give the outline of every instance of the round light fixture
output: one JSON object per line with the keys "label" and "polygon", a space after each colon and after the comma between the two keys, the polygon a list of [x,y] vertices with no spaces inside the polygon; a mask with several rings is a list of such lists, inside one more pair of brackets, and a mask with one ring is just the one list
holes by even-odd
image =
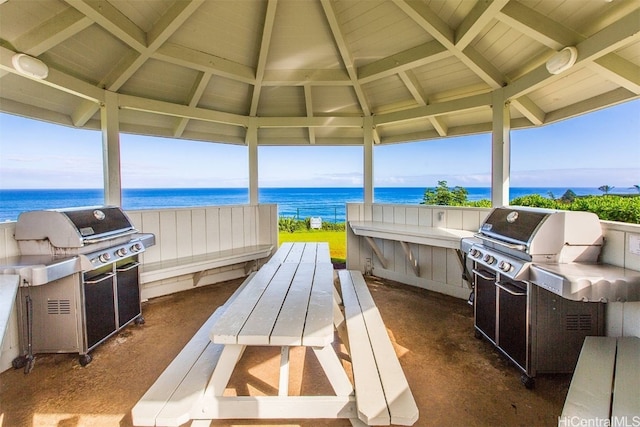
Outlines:
{"label": "round light fixture", "polygon": [[552,74],[558,74],[571,68],[575,63],[577,59],[578,52],[576,47],[565,47],[547,60],[546,65],[547,70]]}
{"label": "round light fixture", "polygon": [[13,67],[20,73],[29,77],[39,79],[43,79],[47,78],[49,70],[47,65],[45,63],[38,59],[22,53],[13,54],[12,61]]}

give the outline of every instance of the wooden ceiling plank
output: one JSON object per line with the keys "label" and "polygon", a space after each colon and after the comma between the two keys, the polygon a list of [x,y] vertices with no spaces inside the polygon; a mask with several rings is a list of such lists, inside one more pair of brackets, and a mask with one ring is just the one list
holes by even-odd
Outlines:
{"label": "wooden ceiling plank", "polygon": [[455,38],[454,31],[443,21],[425,4],[421,2],[402,0],[393,0],[395,4],[409,16],[435,39],[448,49],[454,49],[455,45],[454,38]]}
{"label": "wooden ceiling plank", "polygon": [[[578,57],[574,67],[585,66],[598,59],[640,38],[640,10],[637,10],[632,13],[624,17],[580,43],[576,46],[578,50]],[[545,65],[542,65],[509,84],[505,89],[505,98],[510,99],[519,97],[534,91],[549,81],[562,77],[562,74],[558,75],[551,75],[546,69]]]}
{"label": "wooden ceiling plank", "polygon": [[316,86],[351,86],[352,82],[347,73],[343,70],[326,69],[308,70],[303,69],[301,70],[265,70],[262,82],[262,86],[303,86],[309,84]]}
{"label": "wooden ceiling plank", "polygon": [[363,126],[363,118],[361,117],[324,116],[317,116],[313,117],[257,117],[258,128],[289,128],[312,127],[324,127],[337,128],[344,127],[359,128]]}
{"label": "wooden ceiling plank", "polygon": [[[311,86],[309,83],[304,86],[304,92],[306,113],[307,117],[313,117],[313,102]],[[309,144],[314,145],[316,141],[315,134],[315,129],[310,127],[308,130]]]}
{"label": "wooden ceiling plank", "polygon": [[595,70],[604,77],[620,86],[625,88],[630,91],[640,95],[640,67],[631,62],[626,60],[615,54],[609,54],[595,60],[589,67]]}
{"label": "wooden ceiling plank", "polygon": [[120,108],[157,114],[194,119],[244,127],[248,127],[248,117],[217,111],[183,105],[174,104],[169,102],[154,100],[128,95],[119,95]]}
{"label": "wooden ceiling plank", "polygon": [[187,19],[204,3],[204,0],[192,0],[188,1],[176,1],[163,15],[152,29],[147,34],[147,39],[148,47],[152,49],[159,47],[163,43],[182,26]]}
{"label": "wooden ceiling plank", "polygon": [[381,125],[423,118],[474,109],[481,108],[490,108],[491,102],[491,93],[469,96],[464,98],[430,104],[405,110],[381,114],[374,116],[374,125]]}
{"label": "wooden ceiling plank", "polygon": [[533,102],[528,96],[523,96],[518,98],[511,100],[511,104],[526,117],[530,120],[532,124],[536,125],[540,125],[544,123],[546,113]]}
{"label": "wooden ceiling plank", "polygon": [[339,23],[333,6],[331,0],[321,0],[321,4],[323,8],[333,36],[348,74],[352,82],[355,93],[361,108],[365,116],[371,115],[371,109],[360,84],[358,81],[358,74],[351,54],[348,47]]}
{"label": "wooden ceiling plank", "polygon": [[107,80],[109,83],[105,87],[111,91],[116,91],[130,79],[155,52],[202,4],[205,0],[192,0],[187,2],[183,1],[174,3],[163,15],[149,32],[147,36],[148,46],[143,49],[135,58],[131,58],[128,63],[121,62],[117,68],[110,73],[112,77]]}
{"label": "wooden ceiling plank", "polygon": [[495,0],[491,1],[479,1],[461,23],[455,33],[455,44],[458,49],[464,50],[483,29],[489,24],[491,20],[495,19],[502,8],[509,3],[509,0]]}
{"label": "wooden ceiling plank", "polygon": [[64,0],[70,5],[89,18],[119,39],[134,49],[140,52],[144,50],[147,46],[146,35],[143,30],[137,26],[107,1],[91,0]]}
{"label": "wooden ceiling plank", "polygon": [[473,72],[492,88],[495,89],[501,87],[505,82],[505,78],[490,62],[485,59],[474,49],[470,46],[466,46],[464,50],[459,49],[454,42],[454,31],[443,21],[425,4],[417,2],[409,2],[406,0],[393,0],[395,4],[399,7],[419,25],[454,55]]}
{"label": "wooden ceiling plank", "polygon": [[58,14],[47,21],[16,39],[13,44],[19,51],[36,57],[92,25],[94,22],[73,8],[69,8],[63,12]]}
{"label": "wooden ceiling plank", "polygon": [[[202,97],[204,92],[210,81],[211,77],[211,73],[203,72],[205,73],[200,73],[198,77],[195,81],[190,94],[188,103],[189,107],[196,107]],[[184,118],[179,118],[178,122],[174,129],[173,133],[174,137],[181,137],[189,121],[189,118],[182,117]]]}
{"label": "wooden ceiling plank", "polygon": [[153,58],[186,67],[232,79],[249,84],[256,84],[255,71],[250,67],[222,58],[191,49],[171,43],[164,43],[152,56]]}
{"label": "wooden ceiling plank", "polygon": [[417,103],[422,106],[427,105],[428,99],[423,90],[419,82],[414,73],[410,71],[400,72],[399,76]]}
{"label": "wooden ceiling plank", "polygon": [[432,116],[431,115],[428,119],[433,127],[441,138],[447,136],[448,132],[448,127],[440,117]]}
{"label": "wooden ceiling plank", "polygon": [[497,16],[497,19],[513,28],[532,39],[556,51],[568,46],[573,46],[585,38],[544,15],[518,2],[509,2],[500,12]]}
{"label": "wooden ceiling plank", "polygon": [[277,0],[270,0],[267,4],[265,15],[265,22],[262,33],[261,45],[258,54],[258,59],[255,74],[255,80],[249,112],[249,116],[256,116],[258,108],[262,83],[264,77],[269,49],[271,42],[271,37],[273,32],[277,5]]}
{"label": "wooden ceiling plank", "polygon": [[493,89],[501,88],[507,81],[504,75],[492,64],[488,61],[472,46],[467,46],[464,50],[463,55],[459,56],[459,59],[486,83]]}
{"label": "wooden ceiling plank", "polygon": [[371,63],[361,66],[358,70],[359,83],[363,84],[414,68],[444,59],[452,55],[442,44],[437,41],[431,41],[406,50]]}
{"label": "wooden ceiling plank", "polygon": [[637,95],[624,88],[618,88],[611,91],[565,107],[546,113],[546,123],[552,123],[592,112],[608,106],[619,104],[633,99],[637,99]]}

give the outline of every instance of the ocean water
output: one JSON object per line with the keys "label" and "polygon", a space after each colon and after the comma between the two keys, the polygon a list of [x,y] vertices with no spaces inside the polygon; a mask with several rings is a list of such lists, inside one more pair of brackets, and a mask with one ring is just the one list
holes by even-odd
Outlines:
{"label": "ocean water", "polygon": [[[321,217],[323,221],[340,222],[345,221],[345,202],[363,202],[363,188],[260,188],[259,193],[259,203],[278,203],[280,216],[303,218],[315,216]],[[177,189],[123,189],[123,209],[130,210],[168,208],[216,205],[235,205],[248,203],[249,197],[247,188],[181,188]],[[102,189],[23,189],[21,190],[0,190],[0,222],[16,220],[20,212],[31,210],[54,209],[88,206],[96,206],[104,204]],[[382,187],[374,189],[375,203],[406,204],[420,204],[426,188],[418,187],[413,188]],[[545,188],[523,187],[510,189],[511,199],[530,194],[538,194],[546,196],[550,193],[559,198],[568,188]],[[490,187],[471,187],[467,188],[469,200],[490,199]],[[597,188],[570,188],[578,195],[596,195],[601,193]]]}

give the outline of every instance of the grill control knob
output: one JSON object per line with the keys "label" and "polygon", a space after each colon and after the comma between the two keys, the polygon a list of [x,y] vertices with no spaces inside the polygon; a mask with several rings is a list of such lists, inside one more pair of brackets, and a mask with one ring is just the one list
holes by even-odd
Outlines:
{"label": "grill control knob", "polygon": [[503,261],[501,261],[499,265],[499,269],[505,272],[507,272],[511,271],[513,267],[512,266],[510,263]]}
{"label": "grill control knob", "polygon": [[494,264],[496,260],[495,259],[494,257],[488,254],[484,256],[483,260],[488,264]]}
{"label": "grill control knob", "polygon": [[125,247],[121,248],[120,248],[115,252],[117,256],[123,257],[128,253],[127,248],[123,248]]}
{"label": "grill control knob", "polygon": [[481,257],[482,253],[478,250],[474,248],[470,250],[470,254],[473,258],[477,258]]}
{"label": "grill control knob", "polygon": [[141,250],[142,248],[142,244],[138,243],[133,244],[130,249],[133,252],[137,252]]}
{"label": "grill control knob", "polygon": [[109,261],[111,259],[111,255],[110,254],[105,252],[98,257],[100,261],[105,263]]}

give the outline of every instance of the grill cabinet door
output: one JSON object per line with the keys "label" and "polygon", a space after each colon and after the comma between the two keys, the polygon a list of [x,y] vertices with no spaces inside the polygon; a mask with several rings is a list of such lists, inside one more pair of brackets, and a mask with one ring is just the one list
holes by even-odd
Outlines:
{"label": "grill cabinet door", "polygon": [[474,303],[475,315],[475,327],[480,331],[488,338],[494,342],[496,341],[496,297],[495,274],[486,270],[474,269],[475,293]]}
{"label": "grill cabinet door", "polygon": [[117,290],[118,312],[118,328],[122,327],[141,314],[140,293],[138,275],[138,268],[139,264],[135,258],[129,258],[129,259],[118,263],[116,268],[117,274]]}
{"label": "grill cabinet door", "polygon": [[84,289],[85,299],[85,311],[87,342],[88,349],[90,349],[107,337],[117,329],[116,325],[114,283],[115,274],[110,267],[109,270],[99,272],[99,274],[85,277]]}
{"label": "grill cabinet door", "polygon": [[524,370],[526,370],[527,354],[527,283],[511,281],[502,281],[497,284],[499,293],[498,302],[498,338],[497,342],[498,346]]}

